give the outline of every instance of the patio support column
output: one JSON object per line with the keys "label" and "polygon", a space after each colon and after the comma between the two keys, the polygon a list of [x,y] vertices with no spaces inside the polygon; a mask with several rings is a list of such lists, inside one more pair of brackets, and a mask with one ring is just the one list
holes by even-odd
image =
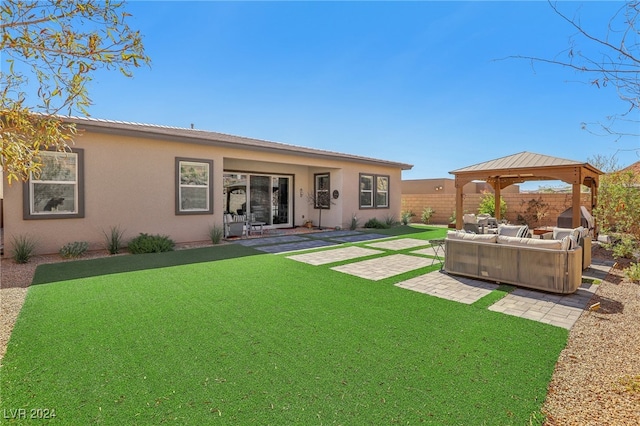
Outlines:
{"label": "patio support column", "polygon": [[580,183],[573,183],[572,186],[572,227],[577,228],[580,224],[581,213],[580,208]]}
{"label": "patio support column", "polygon": [[501,220],[501,213],[500,209],[501,199],[501,184],[500,179],[499,177],[496,181],[494,188],[495,192],[494,198],[495,204],[495,217],[497,221]]}
{"label": "patio support column", "polygon": [[460,231],[463,227],[463,185],[461,181],[456,177],[455,183],[456,189],[456,229]]}

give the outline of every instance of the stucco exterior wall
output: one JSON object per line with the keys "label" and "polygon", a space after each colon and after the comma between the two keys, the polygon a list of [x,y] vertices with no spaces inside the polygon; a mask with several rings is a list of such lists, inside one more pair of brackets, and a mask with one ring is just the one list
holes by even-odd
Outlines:
{"label": "stucco exterior wall", "polygon": [[[178,243],[207,240],[209,227],[223,225],[223,174],[225,170],[288,175],[292,176],[293,225],[300,226],[306,218],[310,218],[317,224],[318,211],[308,202],[307,194],[313,193],[314,173],[330,172],[331,191],[338,190],[339,196],[329,210],[322,210],[322,223],[324,227],[348,226],[352,214],[356,213],[365,220],[371,217],[382,219],[388,215],[399,217],[401,206],[401,170],[397,168],[344,160],[338,160],[288,153],[281,154],[245,148],[223,147],[156,139],[87,132],[76,139],[75,148],[84,149],[85,218],[23,220],[23,185],[4,186],[4,228],[5,256],[10,253],[12,237],[26,234],[37,241],[36,254],[56,253],[64,244],[75,241],[88,241],[92,250],[104,248],[104,232],[117,225],[125,231],[125,241],[142,233],[167,235]],[[193,158],[213,161],[213,214],[175,215],[175,157]],[[359,210],[358,178],[360,173],[382,174],[390,177],[390,209]]]}

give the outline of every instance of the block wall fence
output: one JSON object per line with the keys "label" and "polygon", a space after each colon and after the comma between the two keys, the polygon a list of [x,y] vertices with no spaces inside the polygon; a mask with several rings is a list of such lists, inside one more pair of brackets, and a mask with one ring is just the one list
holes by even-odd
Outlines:
{"label": "block wall fence", "polygon": [[[519,214],[523,214],[527,208],[530,200],[542,199],[542,203],[549,204],[548,215],[541,220],[539,226],[556,226],[558,215],[571,206],[571,194],[531,193],[506,193],[501,195],[507,206],[506,220],[515,223]],[[412,211],[415,215],[410,222],[421,223],[421,212],[428,207],[434,210],[430,223],[437,224],[448,224],[455,207],[455,194],[402,194],[402,211]],[[477,213],[483,193],[464,194],[463,207],[465,213]],[[584,192],[581,196],[581,204],[591,211],[591,195]]]}

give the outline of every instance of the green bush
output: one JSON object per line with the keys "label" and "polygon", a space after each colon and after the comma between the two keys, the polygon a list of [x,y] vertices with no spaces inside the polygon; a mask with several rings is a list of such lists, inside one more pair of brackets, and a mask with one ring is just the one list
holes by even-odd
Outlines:
{"label": "green bush", "polygon": [[76,258],[81,256],[88,250],[89,244],[88,242],[81,242],[77,241],[66,244],[59,250],[59,254],[64,258]]}
{"label": "green bush", "polygon": [[614,257],[617,258],[625,258],[629,259],[633,258],[634,253],[636,249],[636,242],[630,235],[626,234],[622,234],[614,243],[607,245],[605,243],[605,248],[610,248]]}
{"label": "green bush", "polygon": [[[493,193],[485,191],[482,196],[478,209],[478,214],[488,214],[492,217],[496,217],[495,214],[495,197]],[[507,211],[507,207],[506,203],[502,197],[500,200],[500,208],[501,218],[505,217]]]}
{"label": "green bush", "polygon": [[219,244],[222,239],[224,232],[223,228],[215,225],[214,225],[209,228],[209,236],[211,240],[212,244],[217,245],[215,244]]}
{"label": "green bush", "polygon": [[404,225],[408,225],[410,222],[412,217],[416,216],[415,215],[412,211],[408,210],[410,211],[405,211],[401,212],[401,223]]}
{"label": "green bush", "polygon": [[16,237],[14,236],[12,240],[12,256],[16,263],[23,264],[28,263],[33,254],[36,246],[36,242],[29,236],[21,235]]}
{"label": "green bush", "polygon": [[384,222],[389,228],[397,225],[398,223],[397,219],[394,217],[390,215],[387,215],[385,218]]}
{"label": "green bush", "polygon": [[383,229],[387,229],[391,226],[386,223],[382,222],[375,218],[371,218],[366,222],[364,226],[366,228]]}
{"label": "green bush", "polygon": [[421,216],[421,220],[424,224],[428,224],[430,222],[431,218],[435,212],[432,208],[428,207],[426,207],[422,212]]}
{"label": "green bush", "polygon": [[135,254],[152,253],[156,253],[172,251],[175,245],[174,241],[167,236],[163,235],[151,235],[144,233],[140,233],[140,235],[131,240],[128,246],[130,253]]}
{"label": "green bush", "polygon": [[123,246],[123,239],[124,231],[117,226],[113,226],[108,233],[104,231],[103,232],[105,238],[105,242],[106,248],[111,255],[118,254]]}
{"label": "green bush", "polygon": [[631,263],[631,264],[625,271],[625,275],[630,281],[635,282],[640,282],[640,263]]}
{"label": "green bush", "polygon": [[359,226],[359,220],[355,214],[353,214],[351,220],[349,228],[351,230],[356,230]]}

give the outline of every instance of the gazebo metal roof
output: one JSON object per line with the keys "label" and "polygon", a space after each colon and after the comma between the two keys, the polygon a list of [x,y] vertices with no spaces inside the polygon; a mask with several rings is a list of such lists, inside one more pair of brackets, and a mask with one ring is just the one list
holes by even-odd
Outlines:
{"label": "gazebo metal roof", "polygon": [[[449,172],[455,176],[456,196],[456,212],[462,212],[463,200],[463,189],[464,185],[474,180],[485,181],[494,187],[496,204],[496,218],[500,220],[500,191],[510,185],[527,181],[546,180],[560,180],[572,185],[572,205],[574,214],[573,221],[574,228],[579,226],[580,220],[579,214],[580,208],[580,185],[588,186],[591,190],[591,208],[595,207],[599,177],[604,173],[588,163],[533,153],[527,151],[484,162]],[[456,223],[457,230],[462,228],[462,214],[457,214]]]}

